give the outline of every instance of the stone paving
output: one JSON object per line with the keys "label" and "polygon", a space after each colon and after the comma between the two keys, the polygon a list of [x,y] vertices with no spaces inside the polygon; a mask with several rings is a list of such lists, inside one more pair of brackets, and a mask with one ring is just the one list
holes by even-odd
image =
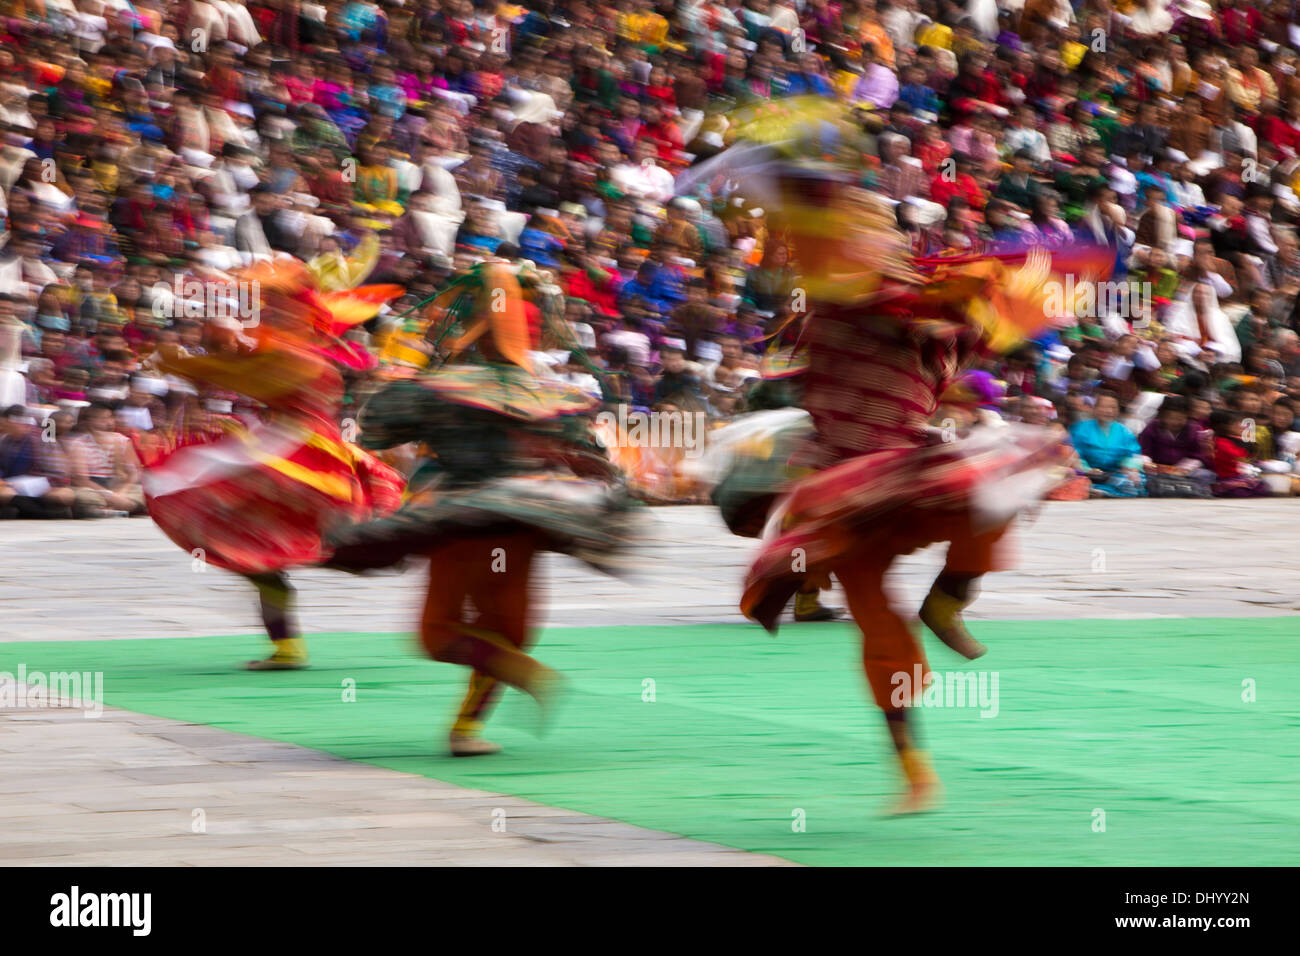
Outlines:
{"label": "stone paving", "polygon": [[[0,710],[0,750],[10,771],[0,783],[0,863],[43,865],[429,865],[771,865],[783,861],[347,761],[305,749],[109,708],[100,720],[86,720],[75,710]],[[1021,568],[991,577],[972,616],[991,619],[1282,615],[1300,612],[1300,501],[1106,501],[1050,504],[1017,532]],[[242,580],[213,568],[199,569],[146,519],[111,519],[95,522],[0,522],[0,641],[187,637],[258,632],[251,593]],[[740,620],[734,601],[753,542],[729,536],[711,508],[657,508],[636,574],[626,580],[602,578],[568,558],[548,556],[541,569],[549,597],[544,618],[550,625],[659,624]],[[318,570],[296,573],[304,632],[409,631],[418,615],[422,569],[358,579]],[[943,556],[933,549],[901,560],[892,582],[908,606],[916,607]]]}
{"label": "stone paving", "polygon": [[294,746],[109,708],[95,721],[74,710],[0,710],[0,752],[10,772],[0,779],[0,865],[119,866],[259,865],[264,866],[364,865],[550,866],[601,865],[790,865],[786,861],[362,764]]}

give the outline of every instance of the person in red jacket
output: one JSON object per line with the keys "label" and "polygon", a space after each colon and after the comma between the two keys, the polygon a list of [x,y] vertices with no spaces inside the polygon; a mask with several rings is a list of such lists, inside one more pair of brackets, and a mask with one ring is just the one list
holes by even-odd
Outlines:
{"label": "person in red jacket", "polygon": [[576,257],[577,265],[564,273],[562,278],[568,297],[580,299],[587,302],[602,316],[613,317],[619,314],[617,303],[619,288],[618,272],[614,267],[605,268],[589,250],[583,250]]}
{"label": "person in red jacket", "polygon": [[970,52],[962,58],[958,75],[954,77],[947,91],[947,101],[954,120],[984,112],[1006,115],[1005,98],[996,75],[988,66],[986,57],[982,53]]}
{"label": "person in red jacket", "polygon": [[941,165],[951,156],[953,151],[951,145],[943,138],[940,128],[934,124],[926,124],[921,129],[920,136],[913,148],[913,156],[920,161],[926,174],[932,177],[939,174]]}
{"label": "person in red jacket", "polygon": [[1297,106],[1287,106],[1285,116],[1279,115],[1275,104],[1266,102],[1261,104],[1261,114],[1257,124],[1256,133],[1260,143],[1271,143],[1279,150],[1290,156],[1300,155],[1300,119],[1297,115]]}
{"label": "person in red jacket", "polygon": [[662,163],[681,166],[684,145],[681,130],[675,121],[668,115],[659,101],[650,99],[642,105],[641,113],[642,125],[638,134],[640,139],[647,139],[655,144],[657,156]]}
{"label": "person in red jacket", "polygon": [[1232,46],[1247,45],[1254,46],[1258,43],[1263,17],[1259,10],[1247,4],[1238,5],[1236,0],[1220,0],[1219,9],[1224,35],[1228,43]]}
{"label": "person in red jacket", "polygon": [[1244,423],[1240,414],[1228,409],[1217,409],[1210,416],[1210,427],[1214,435],[1213,444],[1213,468],[1216,478],[1211,492],[1217,497],[1252,497],[1267,496],[1271,493],[1266,483],[1250,468],[1251,456],[1246,446],[1246,442],[1253,442],[1253,436],[1249,434],[1250,428]]}
{"label": "person in red jacket", "polygon": [[939,172],[930,182],[930,196],[933,201],[947,207],[953,198],[959,196],[967,201],[972,209],[983,210],[987,202],[987,197],[972,174],[971,163],[968,157],[963,154],[956,154],[939,164]]}

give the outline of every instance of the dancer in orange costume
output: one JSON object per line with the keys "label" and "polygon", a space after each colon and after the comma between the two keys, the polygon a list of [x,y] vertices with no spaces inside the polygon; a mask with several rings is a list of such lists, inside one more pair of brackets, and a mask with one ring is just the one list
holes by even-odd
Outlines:
{"label": "dancer in orange costume", "polygon": [[411,554],[430,557],[428,592],[421,621],[420,641],[431,658],[471,668],[469,687],[448,737],[449,749],[457,757],[497,753],[500,747],[483,737],[483,724],[502,683],[530,694],[546,710],[559,682],[557,673],[525,652],[532,640],[531,617],[536,598],[532,559],[541,549],[569,553],[606,572],[617,570],[617,554],[634,537],[633,508],[615,470],[590,442],[587,415],[599,400],[569,385],[533,376],[527,356],[531,336],[519,283],[509,263],[494,260],[477,267],[441,296],[450,314],[428,329],[416,352],[446,356],[451,362],[391,384],[373,396],[362,413],[364,443],[375,450],[420,441],[431,455],[411,481],[412,493],[397,514],[339,532],[328,566],[356,572],[391,566]]}
{"label": "dancer in orange costume", "polygon": [[336,420],[344,391],[338,357],[353,354],[337,340],[343,328],[374,315],[378,305],[402,291],[388,286],[317,295],[311,273],[297,260],[281,259],[246,270],[239,279],[260,294],[259,320],[251,339],[232,332],[216,354],[192,356],[175,347],[165,352],[159,364],[163,370],[201,384],[239,393],[264,405],[263,420],[214,441],[180,447],[145,472],[144,485],[151,517],[173,541],[202,561],[244,575],[258,590],[262,619],[274,648],[269,659],[250,662],[250,669],[297,669],[307,666],[306,643],[298,636],[292,617],[292,589],[284,570],[294,565],[316,563],[327,556],[323,536],[328,528],[390,512],[401,504],[403,477],[344,439]]}

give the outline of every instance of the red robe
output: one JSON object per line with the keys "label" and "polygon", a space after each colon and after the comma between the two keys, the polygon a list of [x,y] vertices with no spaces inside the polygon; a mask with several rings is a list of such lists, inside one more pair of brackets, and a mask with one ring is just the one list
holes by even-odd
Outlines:
{"label": "red robe", "polygon": [[334,364],[308,343],[289,339],[264,342],[256,351],[233,356],[188,357],[167,364],[175,374],[230,389],[260,401],[268,408],[268,420],[244,432],[214,441],[180,448],[145,471],[144,484],[150,514],[162,530],[180,547],[219,567],[249,575],[322,561],[327,555],[324,533],[338,521],[357,521],[391,512],[400,506],[404,480],[397,472],[343,439],[336,417],[343,392],[342,379]]}

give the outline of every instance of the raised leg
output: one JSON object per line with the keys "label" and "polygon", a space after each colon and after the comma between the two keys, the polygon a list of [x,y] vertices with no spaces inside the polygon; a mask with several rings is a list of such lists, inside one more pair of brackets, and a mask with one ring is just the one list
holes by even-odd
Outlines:
{"label": "raised leg", "polygon": [[891,607],[882,580],[892,558],[861,557],[834,572],[844,588],[850,611],[862,632],[864,669],[876,703],[883,713],[908,789],[894,809],[898,813],[918,812],[931,808],[938,800],[939,782],[926,753],[918,746],[911,706],[924,689],[928,668],[923,651],[908,625]]}
{"label": "raised leg", "polygon": [[997,557],[1008,526],[1003,526],[983,533],[965,533],[955,536],[950,542],[944,567],[935,580],[919,612],[920,621],[947,646],[970,661],[987,653],[987,647],[971,636],[965,626],[961,612],[973,602],[978,593],[978,582],[983,575],[997,566]]}

